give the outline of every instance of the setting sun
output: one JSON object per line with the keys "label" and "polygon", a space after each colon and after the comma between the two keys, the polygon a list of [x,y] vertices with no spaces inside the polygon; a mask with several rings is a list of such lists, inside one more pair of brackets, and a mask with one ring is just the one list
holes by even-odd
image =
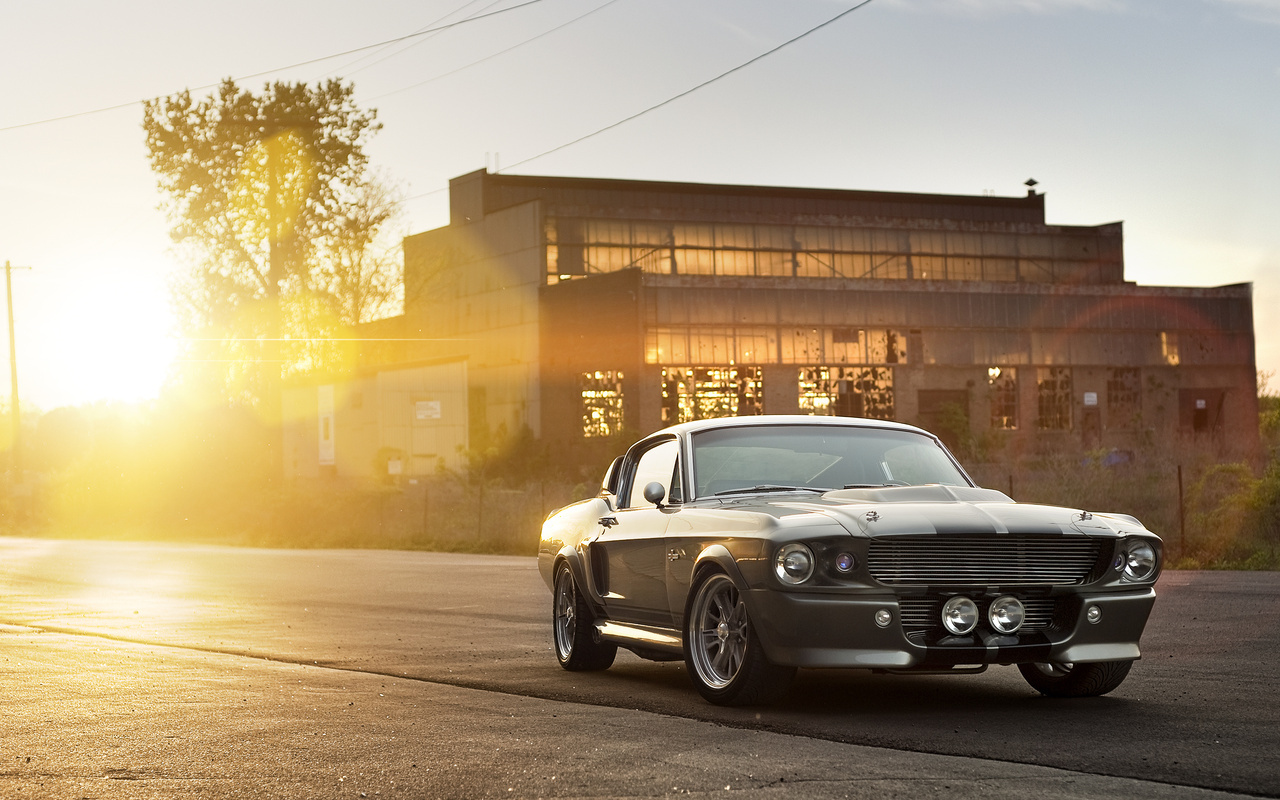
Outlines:
{"label": "setting sun", "polygon": [[52,279],[55,269],[37,268],[14,277],[16,337],[19,385],[23,398],[35,397],[34,406],[44,409],[102,401],[136,401],[156,397],[165,380],[179,348],[168,292],[157,276],[168,268],[160,257],[141,267],[136,261],[126,264],[122,255],[94,260],[89,267],[80,262],[55,271],[74,274],[75,280],[65,283]]}

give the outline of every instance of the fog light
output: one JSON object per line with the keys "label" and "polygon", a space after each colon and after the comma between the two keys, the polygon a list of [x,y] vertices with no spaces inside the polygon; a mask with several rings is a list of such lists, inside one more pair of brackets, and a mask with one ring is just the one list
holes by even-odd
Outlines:
{"label": "fog light", "polygon": [[1122,553],[1116,556],[1113,562],[1113,570],[1119,571],[1123,569],[1126,563],[1126,555]]}
{"label": "fog light", "polygon": [[837,570],[842,573],[847,573],[851,571],[856,567],[857,563],[856,557],[849,553],[839,553],[835,559],[835,565]]}
{"label": "fog light", "polygon": [[978,619],[978,607],[969,597],[957,596],[947,601],[942,610],[942,621],[945,628],[954,635],[964,635],[970,633],[976,626]]}
{"label": "fog light", "polygon": [[1001,596],[991,603],[988,613],[988,619],[993,630],[1000,633],[1007,634],[1015,633],[1022,626],[1025,616],[1024,605],[1014,596]]}
{"label": "fog light", "polygon": [[875,612],[874,619],[877,625],[883,628],[889,626],[892,621],[892,613],[886,609],[880,609]]}
{"label": "fog light", "polygon": [[1090,605],[1086,611],[1086,618],[1089,623],[1094,624],[1098,623],[1102,617],[1102,611],[1100,607],[1096,605]]}

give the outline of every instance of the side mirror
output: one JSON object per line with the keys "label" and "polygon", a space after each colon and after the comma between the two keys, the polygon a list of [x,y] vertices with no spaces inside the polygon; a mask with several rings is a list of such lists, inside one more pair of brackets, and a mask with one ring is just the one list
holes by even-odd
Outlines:
{"label": "side mirror", "polygon": [[643,496],[645,500],[652,503],[661,509],[662,507],[662,501],[666,496],[666,488],[659,482],[655,481],[647,484],[643,490]]}

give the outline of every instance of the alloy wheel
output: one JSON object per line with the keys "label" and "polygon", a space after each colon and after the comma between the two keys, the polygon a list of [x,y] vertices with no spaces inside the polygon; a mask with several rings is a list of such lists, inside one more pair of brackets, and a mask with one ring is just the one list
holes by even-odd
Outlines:
{"label": "alloy wheel", "polygon": [[557,573],[554,630],[556,647],[561,660],[565,660],[572,654],[577,627],[576,611],[577,603],[576,593],[571,572],[566,566]]}
{"label": "alloy wheel", "polygon": [[710,688],[723,688],[732,682],[742,667],[747,654],[749,629],[746,605],[732,581],[722,573],[710,577],[701,584],[691,610],[690,642],[692,662],[701,680]]}

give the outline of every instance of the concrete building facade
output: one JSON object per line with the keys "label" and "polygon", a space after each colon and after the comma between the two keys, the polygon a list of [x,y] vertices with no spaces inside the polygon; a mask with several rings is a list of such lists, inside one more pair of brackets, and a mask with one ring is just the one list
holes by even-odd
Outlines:
{"label": "concrete building facade", "polygon": [[594,461],[617,440],[689,419],[734,414],[799,413],[865,416],[917,423],[950,436],[995,434],[1028,454],[1070,447],[1129,449],[1144,437],[1177,437],[1245,456],[1258,446],[1251,288],[1248,284],[1208,288],[1141,286],[1125,280],[1122,225],[1067,226],[1047,224],[1043,193],[1021,197],[958,196],[500,175],[479,171],[450,181],[450,225],[408,237],[404,242],[406,299],[399,340],[365,350],[366,370],[439,359],[465,362],[468,441],[473,448],[525,427],[569,457]]}

